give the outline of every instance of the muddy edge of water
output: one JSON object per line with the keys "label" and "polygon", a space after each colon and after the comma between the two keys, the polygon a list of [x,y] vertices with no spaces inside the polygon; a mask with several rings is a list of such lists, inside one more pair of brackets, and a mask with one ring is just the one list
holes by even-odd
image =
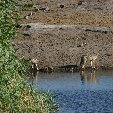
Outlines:
{"label": "muddy edge of water", "polygon": [[[33,23],[29,24],[31,27],[27,29],[25,24],[20,30],[20,37],[14,40],[15,48],[19,48],[17,52],[20,57],[24,57],[30,59],[34,58],[38,60],[38,64],[39,68],[46,67],[44,66],[53,67],[67,65],[75,65],[79,66],[81,57],[83,55],[89,55],[94,53],[99,55],[95,63],[96,67],[113,67],[113,52],[112,54],[113,48],[113,40],[112,27],[102,27],[82,25],[45,25],[40,23],[34,24]],[[90,65],[90,61],[87,61],[86,66],[87,67],[91,66]],[[29,36],[22,35],[25,33],[30,34]]]}
{"label": "muddy edge of water", "polygon": [[[112,4],[113,6],[113,1],[111,0],[103,0],[105,1],[97,0],[92,0],[94,1],[87,0],[80,2],[82,1],[76,0],[60,0],[62,1],[56,0],[42,0],[38,1],[34,0],[33,1],[38,9],[39,8],[35,13],[27,19],[25,18],[24,17],[30,14],[33,8],[34,7],[26,7],[26,10],[22,12],[21,17],[20,23],[23,24],[29,23],[30,27],[23,27],[17,31],[21,32],[18,36],[18,39],[15,39],[15,44],[18,49],[18,54],[21,58],[23,56],[26,58],[34,58],[38,59],[38,64],[39,68],[47,66],[52,66],[73,65],[79,65],[80,61],[80,57],[84,54],[89,54],[87,55],[94,53],[98,54],[98,57],[96,61],[96,65],[97,67],[101,66],[108,67],[113,67],[113,56],[112,51],[113,47],[113,29],[112,24],[113,22],[112,17],[113,19],[112,13],[113,9]],[[22,0],[21,2],[24,3],[29,3]],[[47,10],[41,10],[39,9],[47,8]],[[89,60],[86,65],[89,66]],[[61,9],[60,5],[64,5]],[[41,23],[46,23],[46,26],[45,24]],[[66,25],[63,24],[68,24]],[[25,35],[22,34],[24,33]]]}

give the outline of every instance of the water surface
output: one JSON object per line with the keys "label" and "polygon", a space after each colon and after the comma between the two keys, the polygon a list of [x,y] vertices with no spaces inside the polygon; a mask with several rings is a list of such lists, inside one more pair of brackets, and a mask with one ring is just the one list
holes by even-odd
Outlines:
{"label": "water surface", "polygon": [[30,79],[30,81],[34,86],[34,87],[39,89],[43,91],[51,91],[55,96],[56,101],[60,104],[61,107],[59,113],[113,113],[113,71],[111,70],[107,70],[109,71],[95,71],[97,72],[86,71],[83,73],[42,73],[37,73],[37,76],[32,79]]}

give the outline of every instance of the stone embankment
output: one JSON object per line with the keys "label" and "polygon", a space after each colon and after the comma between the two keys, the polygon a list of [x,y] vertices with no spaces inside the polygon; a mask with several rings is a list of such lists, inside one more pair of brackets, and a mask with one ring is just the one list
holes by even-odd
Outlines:
{"label": "stone embankment", "polygon": [[[38,60],[38,64],[39,68],[48,67],[54,67],[68,65],[75,65],[79,66],[81,57],[82,55],[86,55],[89,56],[93,54],[97,54],[98,56],[95,63],[96,67],[109,67],[109,68],[113,67],[113,27],[104,27],[85,25],[53,25],[37,23],[30,23],[28,24],[22,24],[22,28],[20,29],[21,33],[19,37],[19,38],[14,40],[15,46],[18,50],[18,52],[17,50],[19,56],[22,57],[24,56],[26,58],[31,59],[33,58]],[[91,66],[90,65],[90,61],[87,61],[86,66],[87,67]]]}

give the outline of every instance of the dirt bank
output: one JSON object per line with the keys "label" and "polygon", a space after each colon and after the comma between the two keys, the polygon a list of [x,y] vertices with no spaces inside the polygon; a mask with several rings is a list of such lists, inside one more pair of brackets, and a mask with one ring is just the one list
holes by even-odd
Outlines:
{"label": "dirt bank", "polygon": [[[113,22],[113,1],[111,0],[34,0],[35,5],[39,10],[36,11],[35,14],[27,19],[24,18],[24,16],[28,15],[31,11],[32,8],[30,7],[26,8],[26,9],[21,15],[21,23],[38,23],[55,24],[65,24],[86,25],[90,25],[107,26],[112,26]],[[47,10],[44,10],[44,8],[47,8]],[[63,5],[65,7],[60,7]]]}
{"label": "dirt bank", "polygon": [[[18,53],[21,57],[23,56],[26,58],[34,58],[38,59],[39,62],[38,63],[39,67],[41,68],[45,66],[53,66],[72,65],[77,65],[79,66],[81,56],[84,55],[98,54],[98,57],[96,61],[96,66],[98,67],[102,66],[109,67],[113,67],[113,52],[112,54],[113,48],[113,28],[111,27],[101,27],[85,25],[46,25],[38,23],[36,24],[31,23],[31,24],[28,25],[32,26],[26,30],[26,25],[23,25],[22,30],[21,32],[27,34],[28,32],[29,36],[25,36],[21,34],[20,38],[16,39],[15,42],[16,47],[20,49],[18,49]],[[87,63],[87,66],[90,66],[89,60]]]}
{"label": "dirt bank", "polygon": [[[15,44],[18,49],[18,55],[22,57],[23,56],[26,58],[35,58],[39,60],[38,64],[40,68],[44,67],[45,66],[51,66],[74,65],[79,65],[81,56],[84,55],[98,54],[98,57],[96,61],[96,66],[98,67],[102,66],[107,67],[113,67],[113,26],[112,28],[113,20],[113,1],[111,0],[39,0],[33,0],[35,4],[35,9],[36,7],[35,14],[26,18],[24,18],[28,15],[33,11],[33,7],[26,7],[24,11],[21,15],[21,19],[20,23],[24,26],[18,31],[20,32],[17,39],[13,40]],[[31,28],[25,28],[26,24],[31,26],[29,27]],[[89,66],[89,60],[86,65]],[[43,24],[40,23],[45,23]]]}

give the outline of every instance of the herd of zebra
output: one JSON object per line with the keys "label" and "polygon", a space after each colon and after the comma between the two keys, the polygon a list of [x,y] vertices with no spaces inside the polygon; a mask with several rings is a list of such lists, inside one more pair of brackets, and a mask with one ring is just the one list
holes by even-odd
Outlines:
{"label": "herd of zebra", "polygon": [[[89,60],[90,62],[90,66],[92,70],[95,70],[96,68],[95,63],[98,56],[97,54],[92,54],[90,55],[82,55],[80,59],[80,63],[79,66],[78,66],[80,71],[84,71],[86,69],[86,65]],[[40,70],[38,66],[38,60],[36,59],[31,59],[30,62],[31,66],[31,70],[34,72],[35,71],[39,71]],[[53,70],[55,69],[51,67],[47,67],[44,69],[48,72]],[[68,68],[68,66],[70,66],[71,68],[72,73],[73,71],[73,67],[74,65],[71,67],[72,66],[68,65],[64,68]]]}

